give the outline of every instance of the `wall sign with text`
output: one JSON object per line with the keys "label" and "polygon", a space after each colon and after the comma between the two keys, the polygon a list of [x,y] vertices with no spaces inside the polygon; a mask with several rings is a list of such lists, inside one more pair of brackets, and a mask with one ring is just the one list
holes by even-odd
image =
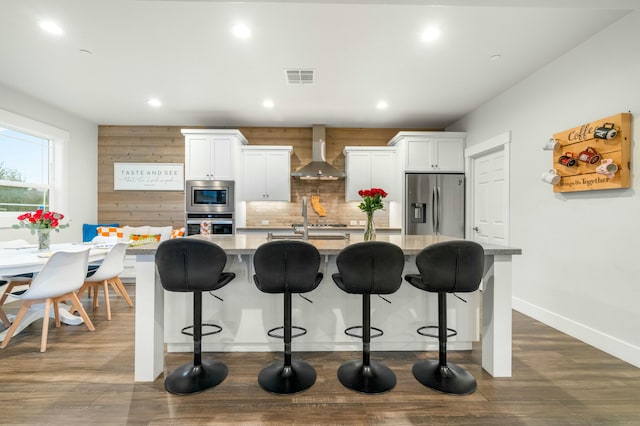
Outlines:
{"label": "wall sign with text", "polygon": [[631,186],[630,170],[631,130],[631,113],[621,113],[616,115],[592,122],[554,134],[553,139],[557,142],[554,149],[553,166],[561,180],[554,186],[554,192],[567,192],[627,188]]}
{"label": "wall sign with text", "polygon": [[144,190],[167,191],[180,191],[184,190],[184,165],[181,163],[114,163],[114,190]]}

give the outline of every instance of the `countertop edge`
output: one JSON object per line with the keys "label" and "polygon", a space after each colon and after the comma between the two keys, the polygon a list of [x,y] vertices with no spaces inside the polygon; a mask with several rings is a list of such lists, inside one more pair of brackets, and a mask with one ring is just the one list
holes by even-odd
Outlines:
{"label": "countertop edge", "polygon": [[[237,233],[246,232],[271,232],[292,231],[292,226],[266,226],[264,227],[235,227]],[[309,231],[328,232],[351,232],[353,231],[364,232],[364,226],[358,227],[359,226],[336,227],[316,227],[310,226]],[[397,227],[380,227],[376,226],[376,230],[381,231],[401,232],[401,228]]]}
{"label": "countertop edge", "polygon": [[[218,244],[223,248],[228,255],[250,255],[254,254],[257,247],[262,244],[267,242],[267,239],[257,236],[251,236],[251,241],[243,241],[242,244],[236,244],[237,239],[235,235],[229,235],[210,238],[196,236],[188,238],[201,238],[209,240]],[[315,245],[321,255],[336,255],[344,248],[350,244],[356,243],[362,241],[352,239],[351,241],[341,240],[328,241],[322,240],[309,240],[308,242]],[[491,244],[482,244],[485,254],[490,256],[501,255],[509,256],[522,254],[522,249],[514,247],[504,247]],[[126,252],[129,255],[155,255],[157,248],[160,243],[153,243],[135,247],[129,247]],[[438,241],[457,240],[460,238],[444,237],[436,237],[434,241],[426,242],[418,247],[405,247],[401,244],[398,244],[402,249],[405,255],[410,256],[418,254],[425,247]],[[397,242],[392,238],[396,237],[405,238],[414,236],[390,236],[386,238],[383,236],[378,239],[384,241]]]}

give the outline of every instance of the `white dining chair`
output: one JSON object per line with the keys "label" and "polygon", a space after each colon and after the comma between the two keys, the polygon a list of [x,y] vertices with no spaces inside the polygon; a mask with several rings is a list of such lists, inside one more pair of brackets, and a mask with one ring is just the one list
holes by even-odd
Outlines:
{"label": "white dining chair", "polygon": [[8,344],[25,315],[31,306],[37,303],[44,303],[41,345],[40,352],[46,351],[50,310],[51,304],[54,306],[55,322],[57,328],[61,325],[57,302],[71,301],[71,309],[78,312],[89,330],[94,332],[95,328],[79,300],[76,292],[83,284],[87,269],[89,253],[89,249],[80,251],[68,252],[53,252],[40,272],[34,277],[30,286],[24,293],[15,296],[19,299],[24,301],[22,306],[8,330],[3,341],[0,345],[0,348],[5,348]]}
{"label": "white dining chair", "polygon": [[121,295],[127,302],[130,307],[133,307],[133,303],[128,294],[122,282],[118,276],[124,271],[124,262],[126,254],[126,250],[131,242],[119,242],[114,244],[105,258],[96,270],[89,270],[83,284],[78,293],[78,297],[81,298],[85,290],[90,291],[93,299],[93,308],[98,308],[98,289],[102,286],[104,295],[105,303],[107,314],[107,319],[111,321],[111,313],[108,289],[110,284],[112,286],[117,295]]}
{"label": "white dining chair", "polygon": [[[0,297],[0,307],[4,304],[15,288],[19,286],[28,286],[33,278],[33,274],[22,274],[18,275],[13,275],[0,278],[5,283],[0,283],[0,287],[6,285],[2,294]],[[8,241],[0,241],[0,249],[18,249],[30,247],[30,244],[24,240],[12,240]],[[2,316],[1,310],[0,312],[0,316]],[[4,322],[4,317],[1,321]]]}

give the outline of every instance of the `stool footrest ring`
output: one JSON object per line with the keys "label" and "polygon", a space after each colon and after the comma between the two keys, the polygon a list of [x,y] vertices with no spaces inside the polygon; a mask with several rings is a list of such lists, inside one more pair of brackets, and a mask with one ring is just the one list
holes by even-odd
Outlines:
{"label": "stool footrest ring", "polygon": [[[267,332],[268,336],[283,339],[284,337],[284,326],[278,326],[280,327],[275,327],[271,329]],[[297,330],[297,332],[296,333],[292,333],[292,338],[300,337],[300,336],[304,335],[308,332],[305,328],[297,326],[291,326],[292,330]],[[280,333],[276,333],[276,331],[281,331],[279,330],[283,331]]]}
{"label": "stool footrest ring", "polygon": [[[359,338],[363,339],[362,333],[358,334],[352,331],[358,329],[362,330],[363,326],[351,326],[353,327],[349,327],[344,331],[346,335],[353,337]],[[377,332],[371,334],[370,338],[374,338],[382,336],[384,334],[382,330],[378,328],[371,326],[370,328],[371,330]]]}
{"label": "stool footrest ring", "polygon": [[[417,329],[417,333],[423,336],[431,337],[435,338],[439,338],[439,334],[433,334],[425,332],[424,330],[429,329],[438,329],[438,326],[424,326]],[[447,335],[448,339],[450,337],[456,336],[458,334],[456,330],[455,329],[447,328],[448,333]]]}
{"label": "stool footrest ring", "polygon": [[[219,333],[222,331],[222,327],[218,325],[212,324],[204,323],[203,322],[202,327],[211,327],[215,330],[204,333],[206,332],[202,332],[202,336],[206,336]],[[186,330],[193,329],[193,325],[189,326],[185,326],[181,331],[182,334],[190,336],[194,336],[192,332],[189,332]]]}

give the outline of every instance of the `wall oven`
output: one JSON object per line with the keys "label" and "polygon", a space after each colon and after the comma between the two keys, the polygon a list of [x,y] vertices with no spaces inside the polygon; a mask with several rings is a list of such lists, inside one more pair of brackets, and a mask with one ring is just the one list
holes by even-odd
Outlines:
{"label": "wall oven", "polygon": [[209,222],[209,234],[231,234],[235,233],[234,218],[234,181],[210,180],[186,180],[185,203],[185,232],[187,236],[200,234],[200,226],[203,221]]}
{"label": "wall oven", "polygon": [[234,210],[234,181],[208,180],[187,180],[185,198],[186,202],[185,211],[188,213],[232,213]]}
{"label": "wall oven", "polygon": [[233,234],[235,230],[233,217],[233,213],[190,213],[186,212],[186,223],[185,232],[187,236],[200,234],[200,229],[202,221],[210,221],[209,230],[209,234]]}

